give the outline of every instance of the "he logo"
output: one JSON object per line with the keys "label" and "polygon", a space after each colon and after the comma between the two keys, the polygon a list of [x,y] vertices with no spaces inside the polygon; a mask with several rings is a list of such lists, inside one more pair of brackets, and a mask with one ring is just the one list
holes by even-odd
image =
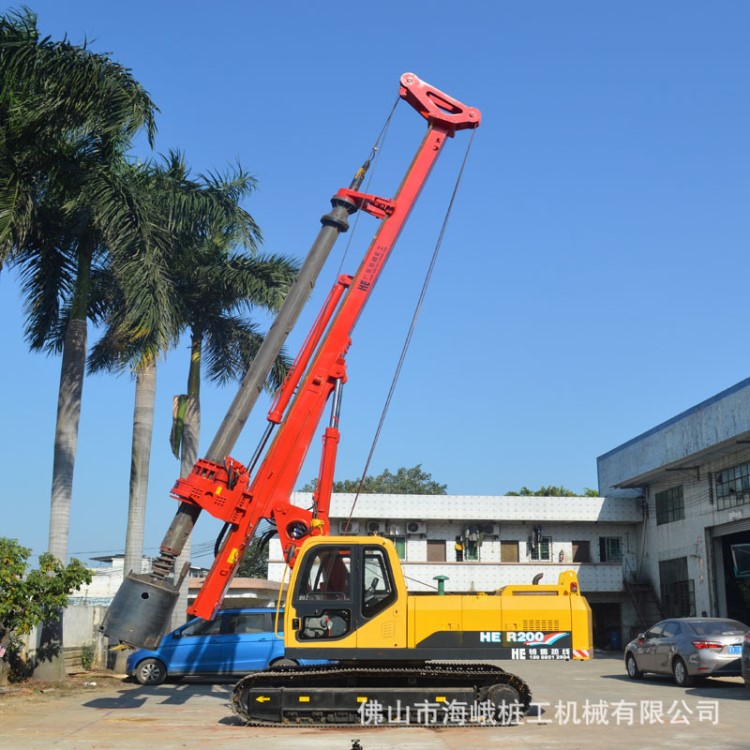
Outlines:
{"label": "he logo", "polygon": [[480,631],[480,643],[502,643],[502,631]]}

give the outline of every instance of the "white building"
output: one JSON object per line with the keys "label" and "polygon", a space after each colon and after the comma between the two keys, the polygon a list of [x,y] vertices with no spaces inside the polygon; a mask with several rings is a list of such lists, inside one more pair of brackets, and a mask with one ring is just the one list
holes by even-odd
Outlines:
{"label": "white building", "polygon": [[[124,553],[91,558],[102,565],[95,567],[88,567],[93,576],[91,582],[82,586],[69,597],[69,603],[77,605],[85,605],[108,606],[122,583],[124,576],[123,572],[124,564]],[[150,571],[152,558],[144,556],[141,561],[141,569],[138,573],[145,573]]]}
{"label": "white building", "polygon": [[[124,554],[115,554],[92,559],[105,565],[89,568],[93,575],[91,583],[84,585],[69,597],[69,604],[77,605],[109,606],[123,581]],[[279,586],[277,582],[253,578],[235,577],[231,583],[224,600],[223,607],[259,607],[275,605],[278,598]],[[189,571],[188,584],[188,604],[193,603],[209,569],[192,565]],[[141,573],[151,573],[152,558],[144,556],[141,561]]]}
{"label": "white building", "polygon": [[[348,532],[359,535],[375,533],[391,537],[401,558],[408,589],[417,592],[437,589],[437,576],[446,576],[445,589],[447,593],[492,591],[508,584],[530,584],[539,573],[544,583],[556,582],[560,571],[574,569],[594,613],[595,643],[604,648],[622,643],[623,621],[630,624],[636,616],[633,604],[623,582],[626,572],[635,569],[637,539],[642,520],[641,501],[583,497],[538,497],[399,495],[360,495],[355,506],[352,494],[333,494],[330,513],[332,534]],[[285,569],[278,538],[270,543],[269,580],[282,581]],[[310,507],[310,493],[294,493],[292,500],[297,506]],[[460,538],[463,549],[462,561],[456,559],[456,537]]]}
{"label": "white building", "polygon": [[599,491],[609,499],[642,502],[645,517],[636,552],[636,572],[638,577],[651,583],[658,594],[665,615],[674,616],[706,613],[750,622],[750,383],[748,379],[699,404],[598,458]]}
{"label": "white building", "polygon": [[[595,645],[603,649],[620,645],[661,617],[704,613],[732,617],[750,623],[750,378],[599,457],[598,464],[600,497],[552,497],[365,495],[333,494],[331,509],[331,533],[380,534],[392,538],[401,557],[408,588],[414,592],[436,590],[438,577],[445,577],[446,592],[492,591],[507,584],[530,583],[541,573],[543,582],[555,582],[560,571],[574,568],[593,612]],[[271,601],[286,572],[277,538],[270,545],[268,591],[251,578],[234,582],[227,604]],[[122,579],[122,561],[115,558],[111,568],[95,571],[95,581],[78,595],[80,600],[103,604],[112,597]],[[303,507],[311,506],[310,493],[294,493],[292,502]],[[456,560],[456,537],[463,545],[463,560]],[[201,584],[195,578],[190,592]]]}

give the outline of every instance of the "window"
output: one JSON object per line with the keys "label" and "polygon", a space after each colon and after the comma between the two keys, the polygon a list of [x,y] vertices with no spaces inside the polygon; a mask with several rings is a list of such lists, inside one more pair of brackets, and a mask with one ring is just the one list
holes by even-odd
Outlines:
{"label": "window", "polygon": [[501,541],[501,562],[519,562],[519,545],[518,541]]}
{"label": "window", "polygon": [[676,581],[670,591],[665,593],[662,603],[668,611],[674,616],[691,617],[696,615],[695,602],[694,579],[686,579],[688,580]]}
{"label": "window", "polygon": [[664,625],[661,637],[668,638],[672,638],[678,636],[681,632],[681,627],[679,623],[674,621],[670,621]]}
{"label": "window", "polygon": [[543,536],[538,544],[535,545],[532,540],[530,543],[530,560],[547,561],[551,561],[551,554],[552,542],[551,537]]}
{"label": "window", "polygon": [[705,620],[697,622],[691,623],[690,628],[697,634],[703,636],[715,636],[731,634],[741,634],[746,632],[746,626],[741,622],[730,619],[721,619],[717,621]]}
{"label": "window", "polygon": [[600,562],[619,562],[622,560],[621,539],[620,537],[599,537],[600,557]]}
{"label": "window", "polygon": [[591,561],[590,550],[590,542],[586,540],[587,541],[572,541],[572,546],[573,562],[582,563],[587,563]]}
{"label": "window", "polygon": [[238,613],[230,616],[230,620],[227,632],[231,633],[242,634],[260,633],[271,631],[273,627],[270,621],[270,614],[266,613]]}
{"label": "window", "polygon": [[687,556],[659,561],[660,590],[662,607],[670,617],[678,617],[695,616],[695,604],[694,581],[688,578]]}
{"label": "window", "polygon": [[470,537],[464,542],[464,560],[471,561],[477,561],[479,558],[479,541]]}
{"label": "window", "polygon": [[394,536],[390,538],[394,544],[399,560],[406,560],[406,536]]}
{"label": "window", "polygon": [[715,489],[717,508],[721,510],[749,503],[750,499],[750,464],[743,464],[715,473]]}
{"label": "window", "polygon": [[301,624],[296,636],[300,640],[330,640],[344,637],[351,631],[352,615],[352,589],[351,572],[352,550],[348,547],[340,547],[331,545],[316,549],[301,562],[303,568],[297,584],[295,605]]}
{"label": "window", "polygon": [[396,599],[396,593],[386,556],[383,550],[379,548],[365,548],[364,553],[363,580],[362,589],[362,612],[365,617],[371,617],[384,609]]}
{"label": "window", "polygon": [[300,581],[300,597],[308,599],[350,599],[350,573],[351,566],[350,549],[324,549],[310,558],[305,572]]}
{"label": "window", "polygon": [[222,617],[219,617],[213,620],[197,620],[186,627],[181,631],[181,635],[185,637],[196,636],[215,635],[221,632]]}
{"label": "window", "polygon": [[460,540],[463,546],[463,560],[468,561],[478,561],[480,558],[480,550],[484,536],[479,525],[471,525],[463,530],[463,534]]}
{"label": "window", "polygon": [[446,551],[446,541],[442,540],[427,540],[427,562],[445,562],[447,558]]}
{"label": "window", "polygon": [[683,491],[682,486],[674,487],[662,492],[656,493],[655,498],[657,525],[660,525],[684,519],[684,508]]}
{"label": "window", "polygon": [[738,578],[750,578],[750,544],[744,543],[731,545],[731,552],[734,568],[734,575]]}

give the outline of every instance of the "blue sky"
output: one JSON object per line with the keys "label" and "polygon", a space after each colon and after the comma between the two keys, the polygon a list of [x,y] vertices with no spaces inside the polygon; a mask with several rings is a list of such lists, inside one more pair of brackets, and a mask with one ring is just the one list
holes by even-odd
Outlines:
{"label": "blue sky", "polygon": [[[454,494],[500,494],[523,485],[562,484],[576,490],[596,486],[596,456],[748,376],[746,283],[750,211],[749,5],[736,2],[502,2],[390,2],[342,7],[294,0],[284,3],[237,2],[44,0],[30,3],[45,34],[82,41],[131,68],[160,108],[156,153],[181,148],[194,171],[220,170],[238,159],[259,180],[258,192],[245,204],[264,230],[266,250],[302,257],[316,234],[330,197],[364,160],[396,97],[400,74],[411,71],[483,113],[428,296],[370,473],[419,463]],[[462,132],[448,145],[354,334],[345,393],[338,477],[352,479],[361,473],[468,138]],[[5,467],[2,532],[39,552],[46,548],[59,360],[27,352],[17,278],[5,271],[0,276],[4,403],[0,444]],[[68,550],[78,557],[124,548],[134,384],[127,376],[86,379]],[[186,343],[160,367],[146,545],[156,549],[175,509],[168,493],[180,468],[168,449],[172,396],[185,388],[188,352]],[[424,132],[424,123],[407,105],[400,105],[369,191],[392,196]],[[207,447],[235,391],[203,384],[203,450]],[[339,269],[345,241],[340,241],[302,321],[305,329]],[[362,216],[343,269],[352,272],[376,226],[374,218]],[[261,407],[233,453],[247,461],[266,414]],[[212,540],[216,527],[202,518],[194,542]],[[298,487],[317,473],[317,442]]]}

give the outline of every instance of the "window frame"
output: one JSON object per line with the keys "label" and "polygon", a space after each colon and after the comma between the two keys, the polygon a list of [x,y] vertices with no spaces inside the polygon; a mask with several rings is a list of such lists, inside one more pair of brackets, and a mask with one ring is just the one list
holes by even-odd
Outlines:
{"label": "window frame", "polygon": [[[371,618],[391,605],[397,598],[397,590],[387,553],[382,547],[376,546],[363,547],[362,554],[361,609],[362,616],[367,619]],[[383,586],[383,596],[377,596],[379,589],[374,590],[375,596],[373,601],[368,601],[367,595],[369,590],[368,579],[368,558],[378,558],[379,564],[379,572],[384,577],[371,576],[370,582],[377,577],[380,586]]]}
{"label": "window frame", "polygon": [[678,485],[654,494],[655,505],[656,521],[657,526],[682,520],[685,518],[685,510],[683,486]]}
{"label": "window frame", "polygon": [[[552,562],[552,548],[553,544],[551,536],[542,536],[539,545],[535,546],[529,543],[529,559],[538,562]],[[542,556],[543,549],[545,545],[547,545],[546,556]]]}
{"label": "window frame", "polygon": [[399,560],[407,560],[407,539],[406,535],[397,535],[389,537],[393,543]]}
{"label": "window frame", "polygon": [[724,510],[750,503],[750,463],[742,463],[721,470],[714,473],[714,488],[717,510]]}
{"label": "window frame", "polygon": [[[622,537],[616,536],[599,536],[599,548],[600,562],[605,563],[619,563],[623,561]],[[614,546],[616,541],[617,553],[611,553],[610,549],[610,545]]]}

